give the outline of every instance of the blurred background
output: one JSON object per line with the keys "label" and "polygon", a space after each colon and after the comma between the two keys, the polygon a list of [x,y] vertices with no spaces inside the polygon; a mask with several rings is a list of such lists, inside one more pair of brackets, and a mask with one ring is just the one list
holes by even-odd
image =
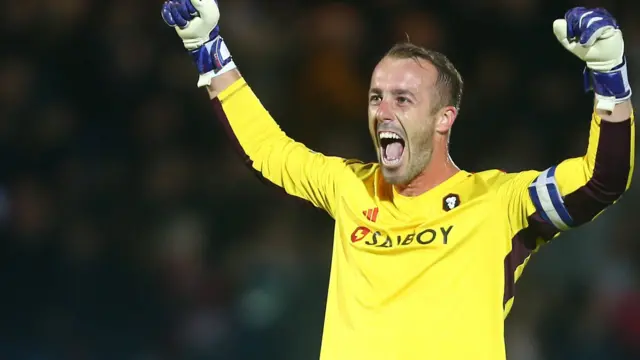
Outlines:
{"label": "blurred background", "polygon": [[[241,163],[218,127],[204,91],[196,88],[197,74],[177,35],[160,20],[160,1],[23,0],[10,3],[0,14],[4,47],[0,72],[0,358],[11,360],[105,359],[142,360],[258,359],[301,360],[318,358],[330,261],[332,222],[325,214],[261,184]],[[396,41],[406,40],[447,53],[465,78],[465,96],[452,140],[452,155],[458,165],[472,172],[495,167],[508,170],[543,169],[566,158],[584,154],[593,99],[582,90],[582,63],[560,47],[551,31],[551,22],[577,3],[558,0],[467,0],[427,1],[379,0],[364,2],[220,0],[223,32],[237,63],[257,93],[288,135],[325,154],[375,160],[365,121],[369,75],[381,55]],[[615,206],[592,223],[559,238],[536,254],[518,284],[515,306],[506,324],[509,360],[640,359],[640,188],[638,184]],[[640,7],[636,1],[581,1],[580,6],[604,6],[617,16],[624,30],[632,84],[640,88]]]}

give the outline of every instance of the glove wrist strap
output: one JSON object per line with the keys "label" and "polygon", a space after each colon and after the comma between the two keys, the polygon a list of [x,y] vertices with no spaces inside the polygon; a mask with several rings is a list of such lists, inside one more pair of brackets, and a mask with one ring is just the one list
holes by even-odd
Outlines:
{"label": "glove wrist strap", "polygon": [[190,53],[199,73],[198,87],[202,87],[208,85],[213,78],[236,68],[236,66],[230,53],[222,37],[218,35],[213,39],[205,43],[196,49],[190,51]]}
{"label": "glove wrist strap", "polygon": [[628,78],[626,59],[623,58],[623,62],[611,70],[605,72],[585,69],[584,73],[585,87],[585,91],[593,90],[597,101],[596,108],[601,110],[612,111],[614,106],[630,98],[632,93]]}

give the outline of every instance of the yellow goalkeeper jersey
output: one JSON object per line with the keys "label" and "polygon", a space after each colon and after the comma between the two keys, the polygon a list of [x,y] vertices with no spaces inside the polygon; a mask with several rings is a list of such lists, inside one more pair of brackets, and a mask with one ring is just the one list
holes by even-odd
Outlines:
{"label": "yellow goalkeeper jersey", "polygon": [[620,123],[603,122],[593,114],[588,150],[584,156],[565,160],[547,169],[510,173],[494,170],[475,173],[460,171],[432,190],[415,197],[402,196],[383,180],[378,164],[327,156],[313,151],[288,137],[271,117],[244,79],[239,79],[212,101],[218,116],[227,127],[250,166],[289,194],[306,200],[327,212],[335,221],[331,270],[320,360],[446,360],[453,359],[496,360],[505,359],[504,322],[514,298],[514,285],[533,252],[561,232],[591,220],[620,197],[630,183],[633,164],[634,129],[633,119]]}

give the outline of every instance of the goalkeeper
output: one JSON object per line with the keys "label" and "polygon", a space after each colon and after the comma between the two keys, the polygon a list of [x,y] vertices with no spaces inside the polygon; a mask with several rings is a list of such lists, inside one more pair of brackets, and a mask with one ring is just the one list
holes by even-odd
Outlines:
{"label": "goalkeeper", "polygon": [[215,0],[173,0],[165,3],[161,12],[166,23],[174,27],[199,70],[198,86],[207,88],[214,111],[242,152],[248,165],[289,194],[306,200],[329,214],[335,221],[332,261],[320,358],[324,360],[505,359],[504,320],[513,304],[515,283],[531,255],[541,246],[563,232],[587,223],[620,198],[630,184],[634,149],[634,125],[622,34],[614,18],[603,9],[572,8],[552,26],[561,45],[584,62],[586,85],[595,94],[588,146],[583,156],[567,159],[546,169],[509,173],[493,170],[471,173],[457,167],[448,155],[448,138],[459,111],[463,82],[457,70],[443,54],[409,44],[397,44],[390,49],[373,70],[368,97],[368,127],[380,161],[368,163],[319,154],[288,137],[275,122],[240,73],[219,31],[219,9]]}

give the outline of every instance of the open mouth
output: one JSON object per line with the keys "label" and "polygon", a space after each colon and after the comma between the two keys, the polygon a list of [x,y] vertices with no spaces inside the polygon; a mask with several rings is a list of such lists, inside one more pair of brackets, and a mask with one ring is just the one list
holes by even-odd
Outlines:
{"label": "open mouth", "polygon": [[394,132],[388,131],[382,131],[378,133],[379,139],[381,158],[384,166],[396,166],[400,165],[405,148],[405,140],[398,134]]}

